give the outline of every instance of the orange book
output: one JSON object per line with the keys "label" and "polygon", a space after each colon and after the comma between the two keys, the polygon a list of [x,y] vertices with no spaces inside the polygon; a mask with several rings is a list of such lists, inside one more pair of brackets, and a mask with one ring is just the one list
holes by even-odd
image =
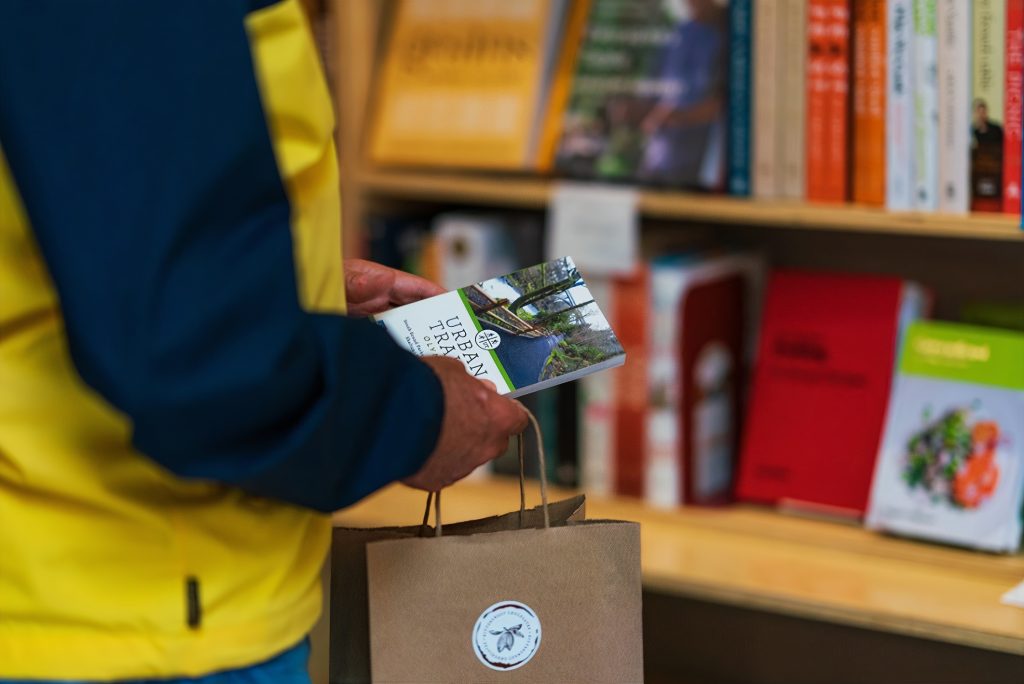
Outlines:
{"label": "orange book", "polygon": [[548,98],[547,109],[537,155],[537,171],[550,171],[553,166],[572,83],[576,68],[576,62],[585,33],[592,0],[573,0],[569,9],[559,57]]}
{"label": "orange book", "polygon": [[614,370],[614,423],[615,493],[630,496],[643,497],[645,476],[646,424],[648,416],[648,357],[651,301],[649,268],[645,263],[634,276],[614,280],[613,312],[612,319],[620,343],[626,351],[630,362]]}
{"label": "orange book", "polygon": [[826,156],[828,140],[830,89],[828,28],[830,0],[809,0],[807,27],[808,51],[806,66],[806,86],[807,90],[806,107],[806,196],[809,201],[825,201],[827,197],[827,179],[831,171],[827,165]]}
{"label": "orange book", "polygon": [[886,183],[885,173],[886,65],[886,0],[853,0],[853,80],[852,163],[852,201],[874,206],[884,206]]}
{"label": "orange book", "polygon": [[849,134],[849,86],[850,64],[849,37],[850,21],[849,0],[831,0],[828,10],[829,57],[828,66],[830,85],[828,91],[825,164],[828,171],[825,177],[826,185],[823,200],[831,202],[845,202],[848,197]]}

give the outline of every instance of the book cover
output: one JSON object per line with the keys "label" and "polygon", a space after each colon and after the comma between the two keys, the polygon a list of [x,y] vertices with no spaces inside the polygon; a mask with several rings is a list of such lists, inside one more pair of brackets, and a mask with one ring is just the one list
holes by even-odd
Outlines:
{"label": "book cover", "polygon": [[876,466],[866,524],[869,528],[996,552],[1013,552],[1021,547],[1021,506],[1024,495],[1024,334],[931,321],[910,327],[890,401],[884,436]]}
{"label": "book cover", "polygon": [[849,0],[831,0],[828,10],[829,56],[828,62],[829,84],[828,116],[826,130],[826,148],[825,159],[828,169],[824,200],[832,202],[845,202],[848,197],[849,93],[850,53],[849,43],[850,19]]}
{"label": "book cover", "polygon": [[935,0],[913,0],[914,43],[914,113],[915,187],[914,196],[915,208],[921,211],[935,211],[938,205],[938,62]]}
{"label": "book cover", "polygon": [[854,53],[853,59],[852,201],[872,206],[884,206],[886,189],[886,78],[887,64],[886,41],[886,0],[853,0]]}
{"label": "book cover", "polygon": [[1004,129],[1003,124],[1005,76],[1006,0],[974,0],[973,7],[971,132],[970,153],[971,211],[998,212],[1002,210]]}
{"label": "book cover", "polygon": [[971,107],[971,16],[970,5],[959,0],[937,0],[937,23],[939,86],[939,210],[948,213],[968,213],[970,205]]}
{"label": "book cover", "polygon": [[914,161],[916,156],[913,148],[914,136],[913,31],[913,11],[912,0],[888,0],[887,42],[888,66],[887,78],[886,153],[886,207],[890,210],[912,210],[915,205],[914,198],[915,176]]}
{"label": "book cover", "polygon": [[751,195],[752,125],[752,73],[754,66],[752,62],[753,32],[753,8],[751,0],[732,0],[729,11],[730,31],[729,39],[730,55],[728,79],[729,135],[727,144],[729,169],[728,176],[728,193],[737,196],[747,196]]}
{"label": "book cover", "polygon": [[806,162],[806,137],[805,130],[807,88],[806,83],[808,0],[781,0],[781,20],[784,30],[781,40],[779,98],[779,139],[781,158],[781,178],[780,197],[788,199],[804,199],[806,194],[805,180]]}
{"label": "book cover", "polygon": [[851,194],[854,202],[881,208],[886,202],[886,83],[887,61],[886,0],[853,0],[853,112],[852,131]]}
{"label": "book cover", "polygon": [[754,112],[753,193],[757,198],[771,199],[778,196],[780,185],[779,145],[777,137],[779,117],[777,95],[777,78],[781,39],[780,0],[759,0],[754,17],[754,39],[753,52],[755,60],[753,71],[754,83]]}
{"label": "book cover", "polygon": [[829,125],[829,111],[831,78],[829,72],[830,61],[829,52],[829,0],[809,0],[807,28],[808,54],[806,65],[807,110],[806,119],[806,198],[811,201],[824,201],[828,195],[828,177],[832,170],[828,168],[826,161]]}
{"label": "book cover", "polygon": [[1024,142],[1022,135],[1022,116],[1024,116],[1024,100],[1024,0],[1007,0],[1007,17],[1005,47],[1006,63],[1005,76],[1003,178],[1003,212],[1010,214],[1021,215],[1022,146]]}
{"label": "book cover", "polygon": [[716,255],[693,253],[661,257],[650,264],[650,321],[646,421],[645,473],[643,491],[646,501],[657,507],[673,507],[682,503],[702,505],[720,504],[732,497],[738,423],[745,368],[744,358],[747,318],[753,303],[752,290],[762,264],[756,256],[741,254]]}
{"label": "book cover", "polygon": [[624,351],[571,258],[565,257],[384,312],[373,317],[400,345],[419,356],[442,355],[459,359],[474,377],[494,383],[499,393],[514,397],[576,379],[586,374],[621,365],[625,359]]}
{"label": "book cover", "polygon": [[376,108],[369,146],[369,159],[380,164],[422,165],[477,168],[510,169],[532,168],[537,162],[540,129],[566,7],[566,0],[524,0],[512,3],[476,3],[457,0],[404,0],[396,6],[381,69],[377,75]]}
{"label": "book cover", "polygon": [[737,494],[744,500],[805,508],[856,517],[865,511],[903,323],[922,314],[922,298],[899,278],[787,271],[777,271],[771,276],[767,290],[749,408],[745,426]]}
{"label": "book cover", "polygon": [[573,177],[633,181],[666,187],[720,189],[725,186],[726,96],[728,17],[724,3],[665,3],[658,0],[594,0],[572,87],[555,164],[557,171]]}

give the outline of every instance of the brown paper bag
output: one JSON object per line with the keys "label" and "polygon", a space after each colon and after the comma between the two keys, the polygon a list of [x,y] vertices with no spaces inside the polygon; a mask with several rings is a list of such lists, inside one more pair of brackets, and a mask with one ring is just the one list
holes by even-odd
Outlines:
{"label": "brown paper bag", "polygon": [[[434,536],[434,528],[428,525],[425,517],[422,525],[381,528],[334,528],[331,553],[329,684],[362,684],[370,680],[369,611],[367,592],[366,546],[368,542]],[[522,505],[520,511],[502,515],[445,526],[444,534],[460,535],[543,526],[543,515],[541,506],[529,509]],[[585,519],[585,498],[581,495],[549,505],[551,525],[561,525]]]}
{"label": "brown paper bag", "polygon": [[[625,521],[584,521],[581,497],[548,507],[542,450],[539,441],[542,505],[537,509],[459,525],[385,530],[365,547],[371,674],[374,682],[614,682],[618,684],[642,681],[641,583],[639,525]],[[332,636],[341,657],[357,657],[349,651],[344,656],[332,623]],[[334,562],[352,562],[340,556],[336,532]],[[360,600],[349,588],[335,586],[354,601]],[[434,498],[436,520],[440,520],[440,494]],[[564,514],[575,507],[581,515]]]}

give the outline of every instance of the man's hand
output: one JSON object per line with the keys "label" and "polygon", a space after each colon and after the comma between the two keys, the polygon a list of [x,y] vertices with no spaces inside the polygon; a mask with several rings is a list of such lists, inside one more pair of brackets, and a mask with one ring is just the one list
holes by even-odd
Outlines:
{"label": "man's hand", "polygon": [[421,359],[432,368],[441,381],[445,403],[444,419],[439,439],[434,451],[417,473],[403,482],[409,486],[429,491],[437,491],[467,476],[477,467],[501,455],[507,449],[509,437],[524,430],[529,420],[526,411],[518,402],[499,395],[491,384],[477,379],[468,374],[460,361],[445,357],[425,357]]}
{"label": "man's hand", "polygon": [[444,289],[428,280],[369,261],[358,259],[347,259],[344,264],[346,297],[348,306],[347,315],[359,317],[380,313],[389,309],[443,293]]}

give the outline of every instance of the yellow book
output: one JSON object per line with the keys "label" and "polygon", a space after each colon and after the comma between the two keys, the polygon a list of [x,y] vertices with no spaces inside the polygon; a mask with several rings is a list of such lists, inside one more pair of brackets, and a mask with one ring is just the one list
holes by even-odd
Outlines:
{"label": "yellow book", "polygon": [[513,2],[488,0],[403,0],[396,6],[390,39],[378,78],[377,104],[369,150],[370,161],[384,165],[420,165],[509,170],[536,167],[549,87],[568,5],[564,0],[517,0]]}

